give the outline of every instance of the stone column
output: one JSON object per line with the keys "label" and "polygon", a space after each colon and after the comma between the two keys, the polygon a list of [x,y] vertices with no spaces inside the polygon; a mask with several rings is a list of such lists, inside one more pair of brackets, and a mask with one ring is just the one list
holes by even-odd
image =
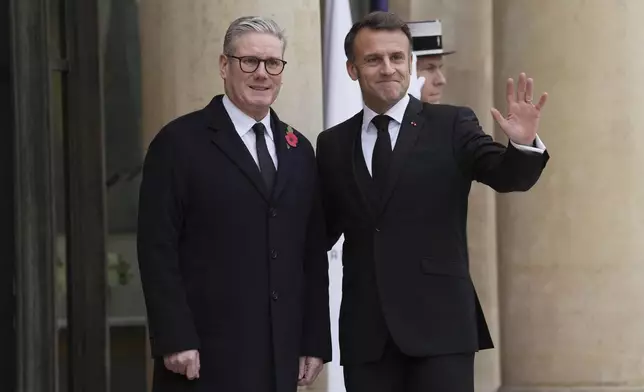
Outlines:
{"label": "stone column", "polygon": [[[493,133],[494,123],[489,111],[493,101],[493,78],[492,21],[493,19],[492,0],[390,0],[390,10],[409,20],[441,19],[443,28],[443,40],[445,48],[452,48],[456,50],[455,54],[444,57],[447,82],[445,98],[443,103],[468,106],[475,111],[484,130],[489,133]],[[478,183],[474,183],[471,191],[468,224],[468,233],[471,274],[484,309],[496,348],[492,350],[486,350],[477,354],[475,366],[475,380],[477,392],[489,392],[496,391],[500,384],[500,369],[499,350],[500,344],[497,287],[497,258],[495,193],[487,187]]]}
{"label": "stone column", "polygon": [[[240,0],[236,1],[208,0],[140,0],[139,8],[141,34],[142,118],[143,145],[146,149],[150,141],[165,124],[178,116],[203,107],[217,94],[223,93],[223,83],[219,75],[219,56],[222,51],[224,33],[232,20],[245,15],[261,15],[273,18],[286,32],[288,42],[285,57],[288,63],[284,72],[283,87],[274,108],[283,120],[305,134],[313,144],[323,125],[323,107],[320,11],[320,0]],[[314,387],[308,390],[326,391],[326,375],[322,374]]]}
{"label": "stone column", "polygon": [[[503,391],[542,392],[567,391],[591,391],[599,392],[644,391],[644,285],[641,280],[644,275],[644,113],[644,28],[641,17],[644,13],[644,2],[637,0],[547,0],[531,1],[497,0],[494,7],[495,39],[495,85],[502,87],[506,78],[524,71],[534,77],[537,92],[550,92],[550,99],[544,110],[539,134],[553,155],[539,183],[528,193],[505,195],[499,198],[500,297],[502,321]],[[498,105],[505,109],[503,89],[499,88],[495,97]]]}
{"label": "stone column", "polygon": [[177,116],[204,107],[214,95],[223,93],[223,83],[219,75],[219,56],[222,52],[223,36],[229,24],[238,17],[246,15],[261,15],[273,18],[286,32],[288,42],[285,57],[288,63],[284,72],[283,87],[274,107],[282,119],[301,131],[314,142],[317,135],[322,129],[322,90],[320,9],[319,0],[240,0],[236,1],[186,0],[140,0],[142,67],[142,123],[145,146],[161,127]]}

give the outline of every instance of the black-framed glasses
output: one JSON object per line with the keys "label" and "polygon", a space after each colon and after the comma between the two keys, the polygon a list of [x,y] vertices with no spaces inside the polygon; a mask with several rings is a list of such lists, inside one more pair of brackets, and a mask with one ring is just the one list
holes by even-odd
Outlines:
{"label": "black-framed glasses", "polygon": [[227,57],[233,58],[238,60],[240,65],[241,70],[246,73],[252,73],[256,71],[261,63],[264,62],[264,67],[267,73],[271,75],[276,76],[282,73],[287,62],[283,60],[275,58],[261,59],[257,57],[253,56],[243,56],[239,57],[237,56],[227,55]]}

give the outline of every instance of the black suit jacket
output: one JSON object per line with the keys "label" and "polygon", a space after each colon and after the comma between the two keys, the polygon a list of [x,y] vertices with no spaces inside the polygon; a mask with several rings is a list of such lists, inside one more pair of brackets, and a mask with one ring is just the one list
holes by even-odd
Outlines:
{"label": "black suit jacket", "polygon": [[548,159],[548,154],[528,153],[498,144],[481,130],[476,116],[470,109],[445,105],[429,105],[411,97],[394,149],[387,186],[382,199],[376,199],[362,153],[361,138],[362,112],[318,136],[317,153],[330,246],[343,234],[343,295],[340,318],[341,363],[355,364],[379,359],[389,333],[403,352],[411,356],[427,356],[469,352],[494,347],[470,276],[466,231],[468,197],[472,180],[480,181],[500,192],[525,191],[535,184]]}
{"label": "black suit jacket", "polygon": [[140,196],[138,236],[138,256],[148,315],[152,353],[155,357],[190,349],[199,349],[201,357],[200,379],[194,383],[165,370],[161,360],[156,362],[154,391],[268,391],[274,378],[279,391],[295,391],[298,372],[298,357],[302,355],[331,359],[328,299],[328,262],[324,241],[324,221],[318,189],[316,163],[312,146],[304,136],[295,130],[300,143],[294,148],[288,148],[285,139],[286,125],[271,111],[272,127],[278,160],[278,170],[272,194],[267,192],[257,165],[236,131],[222,104],[222,96],[216,96],[206,108],[178,118],[163,128],[151,143],[145,160]]}

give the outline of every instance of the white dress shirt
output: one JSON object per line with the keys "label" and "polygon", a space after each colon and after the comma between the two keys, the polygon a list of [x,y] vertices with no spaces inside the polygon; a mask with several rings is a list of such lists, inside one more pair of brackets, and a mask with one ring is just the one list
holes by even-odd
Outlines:
{"label": "white dress shirt", "polygon": [[[249,151],[255,162],[259,166],[256,145],[256,135],[252,128],[257,121],[240,110],[233,103],[225,94],[222,102],[237,132]],[[265,126],[266,130],[264,135],[266,142],[268,151],[277,170],[278,164],[274,140],[274,136],[271,128],[270,111],[260,122]]]}
{"label": "white dress shirt", "polygon": [[[362,145],[362,149],[366,165],[370,174],[372,173],[372,160],[373,152],[377,138],[377,130],[374,124],[370,121],[378,114],[365,105],[363,105],[363,116],[361,136]],[[408,94],[397,103],[384,114],[389,116],[392,120],[390,120],[388,128],[391,140],[391,145],[393,149],[397,140],[404,115],[410,99]],[[517,144],[511,141],[514,147],[520,150],[533,152],[542,153],[547,149],[538,136],[536,136],[536,147]]]}

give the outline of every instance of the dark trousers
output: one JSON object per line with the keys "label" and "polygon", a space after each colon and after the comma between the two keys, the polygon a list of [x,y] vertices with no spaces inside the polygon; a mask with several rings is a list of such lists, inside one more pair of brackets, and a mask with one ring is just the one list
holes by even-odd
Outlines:
{"label": "dark trousers", "polygon": [[474,353],[459,354],[417,358],[407,356],[401,352],[391,338],[389,338],[382,357],[376,362],[344,366],[345,387],[347,392],[474,392]]}

